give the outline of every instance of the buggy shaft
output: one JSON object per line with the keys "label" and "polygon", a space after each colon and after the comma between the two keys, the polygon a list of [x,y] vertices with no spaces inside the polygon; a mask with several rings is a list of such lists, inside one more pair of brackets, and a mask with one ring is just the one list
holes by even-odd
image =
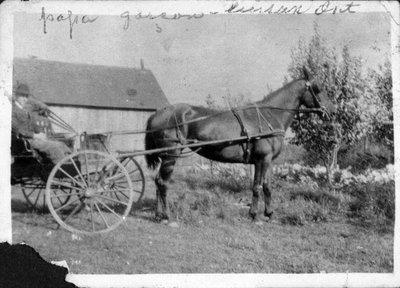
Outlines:
{"label": "buggy shaft", "polygon": [[235,144],[237,142],[251,141],[258,140],[264,138],[277,137],[281,136],[282,138],[285,134],[284,130],[279,129],[275,129],[275,130],[268,132],[261,133],[249,136],[242,136],[237,138],[231,139],[216,140],[208,141],[199,141],[195,143],[189,144],[180,144],[173,147],[167,147],[149,150],[129,151],[117,151],[121,154],[116,157],[118,158],[140,156],[157,153],[166,152],[178,149],[191,148],[213,145],[223,144],[227,143],[231,144]]}

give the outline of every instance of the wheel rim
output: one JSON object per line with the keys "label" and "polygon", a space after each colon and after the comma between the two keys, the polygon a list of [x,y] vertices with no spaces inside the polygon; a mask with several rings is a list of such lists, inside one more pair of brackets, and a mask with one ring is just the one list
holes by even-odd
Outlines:
{"label": "wheel rim", "polygon": [[[132,188],[132,183],[128,173],[122,164],[112,156],[98,151],[81,151],[70,155],[61,160],[53,169],[49,177],[46,187],[46,199],[50,212],[59,224],[64,228],[74,233],[91,234],[108,232],[119,226],[125,219],[129,213],[134,199],[134,194]],[[55,207],[54,203],[56,199],[60,198],[60,187],[68,191],[69,201],[65,204],[61,206]],[[115,183],[122,180],[127,184],[123,187],[117,187]]]}
{"label": "wheel rim", "polygon": [[[120,161],[121,163],[125,168],[130,176],[130,178],[132,185],[132,192],[133,190],[134,198],[133,203],[135,203],[139,202],[142,198],[144,194],[145,188],[145,180],[143,171],[140,166],[138,162],[132,157],[128,157],[124,158],[121,158]],[[118,181],[117,185],[122,188],[128,186],[128,183],[125,181]]]}

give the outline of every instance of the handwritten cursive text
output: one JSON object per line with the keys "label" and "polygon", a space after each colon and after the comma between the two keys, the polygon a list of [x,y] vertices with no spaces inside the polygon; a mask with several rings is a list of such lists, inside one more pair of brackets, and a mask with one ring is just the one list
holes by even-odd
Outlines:
{"label": "handwritten cursive text", "polygon": [[194,19],[198,19],[204,17],[204,13],[198,13],[200,14],[195,13],[191,14],[182,14],[180,13],[168,14],[165,12],[163,12],[159,14],[151,14],[153,13],[142,14],[141,12],[137,14],[131,15],[129,11],[126,11],[122,13],[121,12],[120,17],[124,19],[123,29],[126,30],[128,29],[130,25],[130,21],[133,19],[141,20],[142,19],[151,19],[149,20],[157,19],[170,20],[189,19],[187,20]]}
{"label": "handwritten cursive text", "polygon": [[66,15],[61,14],[55,15],[48,13],[46,15],[45,9],[43,6],[42,9],[41,17],[38,21],[43,21],[43,33],[47,35],[47,22],[52,22],[56,21],[59,22],[63,22],[65,21],[69,23],[69,35],[71,40],[72,38],[74,25],[79,23],[84,24],[92,23],[97,20],[98,17],[95,17],[91,18],[87,15],[80,16],[74,15],[73,15],[72,11],[68,10]]}

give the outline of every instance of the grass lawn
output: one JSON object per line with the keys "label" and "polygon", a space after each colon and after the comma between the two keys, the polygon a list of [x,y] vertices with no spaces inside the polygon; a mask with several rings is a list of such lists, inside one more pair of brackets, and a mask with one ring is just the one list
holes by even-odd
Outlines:
{"label": "grass lawn", "polygon": [[27,208],[19,190],[15,187],[12,193],[13,201],[13,243],[24,241],[32,246],[47,260],[66,260],[72,273],[120,274],[143,273],[317,273],[324,271],[328,273],[339,272],[393,272],[393,222],[378,216],[370,216],[369,221],[349,213],[349,204],[352,198],[339,192],[328,197],[305,197],[308,187],[278,180],[274,180],[273,203],[275,210],[274,219],[257,226],[247,217],[248,209],[247,205],[251,198],[250,183],[242,183],[243,187],[234,193],[229,191],[229,179],[211,179],[205,175],[181,172],[176,175],[168,197],[170,205],[172,220],[178,222],[178,228],[154,222],[155,189],[151,179],[148,179],[145,198],[136,208],[124,224],[108,234],[96,236],[79,236],[58,228],[49,213],[38,213]]}

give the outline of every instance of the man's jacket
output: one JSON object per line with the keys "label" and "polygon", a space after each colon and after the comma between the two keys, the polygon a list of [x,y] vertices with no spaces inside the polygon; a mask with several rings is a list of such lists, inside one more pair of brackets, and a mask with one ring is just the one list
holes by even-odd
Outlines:
{"label": "man's jacket", "polygon": [[35,123],[32,118],[32,115],[28,112],[21,108],[14,102],[13,101],[12,110],[12,133],[17,137],[33,138],[36,129],[35,127]]}

